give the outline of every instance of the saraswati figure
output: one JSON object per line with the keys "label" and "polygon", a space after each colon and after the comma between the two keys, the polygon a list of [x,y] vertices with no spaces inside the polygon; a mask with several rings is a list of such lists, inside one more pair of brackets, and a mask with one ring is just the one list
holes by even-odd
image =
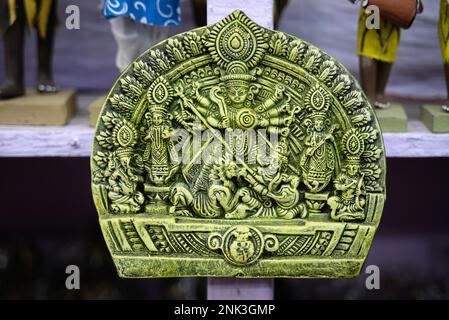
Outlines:
{"label": "saraswati figure", "polygon": [[310,192],[316,193],[321,191],[329,184],[336,166],[336,151],[334,137],[335,126],[329,126],[329,122],[326,118],[329,105],[329,97],[319,88],[312,88],[307,94],[306,99],[308,107],[311,113],[305,121],[307,128],[308,134],[304,142],[305,146],[300,159],[300,164],[303,174],[303,179],[304,183]]}

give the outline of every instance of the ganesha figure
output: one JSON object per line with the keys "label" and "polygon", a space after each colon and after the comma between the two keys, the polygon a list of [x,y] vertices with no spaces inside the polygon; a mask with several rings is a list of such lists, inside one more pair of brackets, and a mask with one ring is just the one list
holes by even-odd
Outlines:
{"label": "ganesha figure", "polygon": [[[144,202],[144,196],[138,189],[138,184],[144,181],[141,175],[142,164],[141,157],[135,154],[133,148],[137,142],[138,134],[136,129],[130,122],[125,119],[118,121],[113,118],[117,115],[113,113],[108,113],[102,118],[107,127],[114,129],[106,131],[96,137],[100,144],[109,147],[109,143],[111,142],[118,147],[116,150],[107,152],[99,152],[94,158],[102,170],[97,170],[94,174],[94,180],[103,184],[101,189],[104,197],[110,199],[110,204],[105,206],[111,208],[112,213],[124,213],[126,214],[139,212]],[[115,126],[112,125],[115,121]]]}
{"label": "ganesha figure", "polygon": [[123,155],[115,156],[117,155],[112,155],[107,167],[104,172],[104,175],[108,182],[108,196],[112,203],[111,208],[114,213],[135,213],[139,211],[144,201],[144,197],[142,193],[137,190],[137,184],[141,178],[129,170],[129,158]]}

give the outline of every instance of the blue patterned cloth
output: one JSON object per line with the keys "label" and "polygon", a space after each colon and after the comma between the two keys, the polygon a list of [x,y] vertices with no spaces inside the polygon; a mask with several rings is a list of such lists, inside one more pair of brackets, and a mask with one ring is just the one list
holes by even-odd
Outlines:
{"label": "blue patterned cloth", "polygon": [[178,25],[180,22],[180,0],[104,0],[104,5],[101,13],[107,18],[112,18],[122,16],[127,16],[141,23],[150,25],[165,26],[169,26]]}

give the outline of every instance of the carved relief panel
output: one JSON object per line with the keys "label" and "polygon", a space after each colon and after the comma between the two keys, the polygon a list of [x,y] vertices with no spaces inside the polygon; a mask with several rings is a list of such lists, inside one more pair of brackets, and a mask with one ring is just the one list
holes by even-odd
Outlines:
{"label": "carved relief panel", "polygon": [[385,157],[381,133],[373,110],[354,78],[335,59],[303,40],[258,26],[240,11],[236,11],[219,23],[172,37],[145,52],[122,74],[110,92],[97,125],[91,162],[93,194],[104,236],[120,276],[131,277],[225,276],[234,277],[349,277],[358,275],[366,257],[381,216],[385,199]]}

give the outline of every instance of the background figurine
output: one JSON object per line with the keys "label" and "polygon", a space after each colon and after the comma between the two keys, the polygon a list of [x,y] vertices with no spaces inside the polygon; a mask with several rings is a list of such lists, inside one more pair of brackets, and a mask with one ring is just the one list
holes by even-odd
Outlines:
{"label": "background figurine", "polygon": [[399,44],[400,36],[400,27],[395,25],[384,19],[380,20],[380,29],[367,29],[365,23],[368,16],[365,11],[365,8],[362,8],[359,21],[359,31],[357,47],[359,57],[361,84],[370,101],[375,107],[382,108],[387,107],[384,95],[386,86],[388,81],[392,66],[395,60]]}
{"label": "background figurine", "polygon": [[[116,63],[116,67],[122,72],[142,53],[157,43],[167,39],[169,35],[169,26],[174,26],[180,23],[180,0],[102,0],[101,11],[104,17],[110,20],[112,34],[117,44]],[[90,126],[95,126],[101,109],[104,103],[105,97],[101,96],[92,102],[89,106],[89,122]]]}
{"label": "background figurine", "polygon": [[0,0],[0,28],[2,32],[4,44],[5,64],[6,77],[4,82],[0,87],[0,99],[8,99],[21,96],[25,94],[24,76],[24,41],[25,29],[28,27],[36,27],[38,37],[38,61],[37,90],[41,93],[53,93],[57,91],[56,87],[53,81],[52,70],[52,61],[54,37],[57,19],[56,15],[57,5],[57,0],[29,0],[25,1],[19,0]]}
{"label": "background figurine", "polygon": [[[441,0],[440,6],[439,29],[439,37],[442,53],[446,82],[448,98],[449,100],[449,0]],[[449,113],[449,105],[443,106],[443,110]]]}
{"label": "background figurine", "polygon": [[[449,132],[449,104],[445,104],[441,107],[440,105],[432,105],[423,105],[421,111],[421,119],[428,129],[435,133],[444,133]],[[440,0],[440,9],[438,29],[439,38],[442,54],[447,91],[447,99],[449,99],[449,0]]]}
{"label": "background figurine", "polygon": [[[406,29],[410,27],[417,13],[422,11],[421,0],[363,0],[360,14],[358,36],[358,54],[360,58],[360,66],[361,84],[370,101],[375,107],[383,109],[390,106],[385,97],[385,90],[389,77],[391,69],[396,57],[400,39],[401,27]],[[371,5],[378,6],[380,14],[379,28],[369,28],[366,21],[371,21],[373,13],[366,9]],[[351,0],[353,3],[358,2],[358,0]]]}
{"label": "background figurine", "polygon": [[168,26],[174,26],[180,24],[180,0],[104,0],[102,11],[103,15],[110,20],[112,32],[118,47],[116,59],[116,64],[119,69],[123,70],[140,54],[155,44],[167,38],[169,34]]}

